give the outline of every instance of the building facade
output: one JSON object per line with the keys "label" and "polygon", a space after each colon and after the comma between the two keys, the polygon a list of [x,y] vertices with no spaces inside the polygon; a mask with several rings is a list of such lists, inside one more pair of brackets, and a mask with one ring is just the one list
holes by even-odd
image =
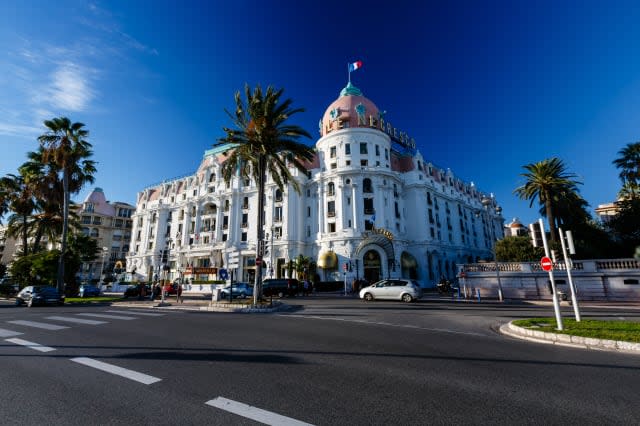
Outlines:
{"label": "building facade", "polygon": [[[287,263],[301,255],[317,263],[320,280],[365,279],[370,281],[390,277],[409,277],[417,279],[426,287],[434,286],[441,276],[454,277],[457,265],[493,258],[493,242],[504,235],[501,209],[492,195],[480,192],[473,183],[464,182],[447,169],[439,168],[423,158],[412,138],[392,125],[381,111],[350,82],[326,111],[319,123],[320,137],[315,144],[316,155],[304,174],[290,168],[302,189],[299,194],[290,187],[281,192],[268,176],[264,193],[265,249],[262,257],[263,277],[280,277],[288,275]],[[258,198],[256,182],[235,177],[228,185],[221,177],[220,169],[232,147],[224,146],[206,151],[195,174],[165,181],[137,193],[128,271],[140,274],[147,280],[158,278],[197,280],[229,277],[234,280],[251,282],[255,276],[256,263]]]}
{"label": "building facade", "polygon": [[135,209],[132,205],[122,202],[108,202],[102,188],[95,188],[85,199],[82,204],[74,205],[74,210],[79,217],[83,233],[96,240],[100,251],[98,258],[92,262],[84,263],[78,278],[82,281],[102,281],[107,275],[115,279],[126,272],[126,256],[130,249],[132,222],[131,217]]}

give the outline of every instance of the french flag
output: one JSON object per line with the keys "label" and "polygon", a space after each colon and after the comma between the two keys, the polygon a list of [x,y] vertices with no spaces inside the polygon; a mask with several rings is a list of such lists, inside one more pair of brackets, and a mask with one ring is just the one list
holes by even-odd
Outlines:
{"label": "french flag", "polygon": [[349,63],[348,67],[350,72],[354,71],[362,67],[362,61],[357,61],[353,63]]}

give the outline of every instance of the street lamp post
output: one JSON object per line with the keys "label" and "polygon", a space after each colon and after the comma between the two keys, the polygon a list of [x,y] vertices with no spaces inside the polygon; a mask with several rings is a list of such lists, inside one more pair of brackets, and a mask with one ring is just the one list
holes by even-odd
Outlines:
{"label": "street lamp post", "polygon": [[[499,269],[499,265],[498,265],[495,247],[496,239],[493,220],[489,212],[489,206],[493,205],[492,199],[485,196],[480,200],[484,207],[488,223],[490,229],[491,243],[491,248],[494,259],[494,263],[496,272],[498,288],[498,293],[499,301],[503,302],[503,294]],[[498,215],[501,211],[501,207],[497,206],[494,209]]]}
{"label": "street lamp post", "polygon": [[169,266],[168,267],[169,259],[169,253],[170,245],[172,241],[171,238],[167,238],[165,242],[165,250],[161,255],[162,275],[163,279],[161,281],[161,305],[164,305],[165,301],[165,294],[164,285],[168,278]]}
{"label": "street lamp post", "polygon": [[[104,269],[105,260],[107,256],[108,252],[108,248],[106,247],[102,247],[102,260],[100,272],[99,277],[99,281],[102,280],[102,276]],[[104,281],[101,282],[104,284]]]}
{"label": "street lamp post", "polygon": [[274,239],[274,230],[275,228],[273,224],[271,227],[271,234],[270,251],[270,278],[273,278],[273,274],[274,270],[273,266],[274,256],[274,245],[273,247]]}

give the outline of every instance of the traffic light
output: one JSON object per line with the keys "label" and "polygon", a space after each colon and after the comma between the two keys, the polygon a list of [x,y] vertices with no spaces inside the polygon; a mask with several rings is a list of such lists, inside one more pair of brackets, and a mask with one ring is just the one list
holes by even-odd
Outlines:
{"label": "traffic light", "polygon": [[539,223],[532,223],[530,224],[529,225],[529,231],[531,240],[533,247],[543,247],[544,245],[542,237],[542,231],[541,231]]}

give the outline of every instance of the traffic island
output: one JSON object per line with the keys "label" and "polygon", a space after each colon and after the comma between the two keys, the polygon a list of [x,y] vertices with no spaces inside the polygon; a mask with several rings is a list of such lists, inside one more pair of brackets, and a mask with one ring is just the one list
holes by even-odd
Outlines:
{"label": "traffic island", "polygon": [[267,313],[281,311],[290,309],[290,306],[278,301],[270,303],[265,303],[256,305],[250,304],[243,304],[223,302],[212,302],[207,306],[201,306],[199,310],[204,311],[229,312],[260,313]]}
{"label": "traffic island", "polygon": [[551,332],[516,326],[512,321],[507,324],[503,324],[499,329],[500,333],[513,337],[539,343],[550,344],[583,349],[602,350],[628,352],[640,354],[640,343],[578,336]]}

